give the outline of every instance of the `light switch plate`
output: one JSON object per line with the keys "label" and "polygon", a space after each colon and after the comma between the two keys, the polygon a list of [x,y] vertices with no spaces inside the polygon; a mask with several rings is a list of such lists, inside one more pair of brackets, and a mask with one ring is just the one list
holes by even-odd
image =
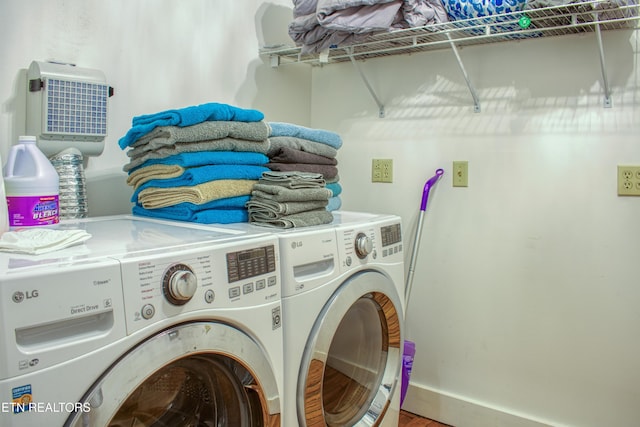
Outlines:
{"label": "light switch plate", "polygon": [[453,187],[468,187],[468,161],[454,161],[453,164],[452,183]]}

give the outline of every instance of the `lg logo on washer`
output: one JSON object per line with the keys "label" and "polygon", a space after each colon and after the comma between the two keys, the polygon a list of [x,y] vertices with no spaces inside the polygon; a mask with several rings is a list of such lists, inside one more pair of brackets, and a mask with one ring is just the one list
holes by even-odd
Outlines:
{"label": "lg logo on washer", "polygon": [[33,290],[24,292],[20,291],[16,291],[12,296],[12,300],[16,303],[20,303],[24,300],[26,299],[37,298],[39,295],[39,291],[36,289]]}

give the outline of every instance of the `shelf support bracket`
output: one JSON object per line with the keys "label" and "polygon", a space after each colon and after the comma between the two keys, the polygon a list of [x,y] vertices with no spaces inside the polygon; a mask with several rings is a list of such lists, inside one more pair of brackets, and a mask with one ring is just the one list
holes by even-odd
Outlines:
{"label": "shelf support bracket", "polygon": [[467,73],[458,51],[457,47],[451,36],[447,31],[447,37],[449,41],[450,45],[455,56],[464,78],[472,96],[474,104],[474,112],[478,114],[481,110],[479,99],[475,90],[475,89],[470,80]]}
{"label": "shelf support bracket", "polygon": [[[595,23],[595,31],[598,45],[599,49],[600,63],[604,89],[605,93],[604,104],[604,108],[611,108],[612,106],[611,91],[609,85],[607,76],[605,63],[604,50],[600,25],[599,23]],[[597,22],[597,15],[595,17]]]}
{"label": "shelf support bracket", "polygon": [[355,68],[358,72],[362,80],[376,103],[378,107],[379,111],[379,118],[385,118],[385,110],[384,106],[376,94],[365,75],[361,69],[361,68],[355,59],[353,55],[351,50],[349,50],[348,55],[351,62]]}

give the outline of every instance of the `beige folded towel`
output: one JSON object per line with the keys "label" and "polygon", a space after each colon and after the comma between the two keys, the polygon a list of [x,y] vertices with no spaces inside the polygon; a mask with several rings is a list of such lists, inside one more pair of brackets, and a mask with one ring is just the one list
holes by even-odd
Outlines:
{"label": "beige folded towel", "polygon": [[137,189],[141,185],[146,182],[153,179],[166,179],[178,177],[183,174],[185,169],[181,166],[177,165],[169,165],[157,164],[144,167],[136,170],[127,177],[127,184]]}
{"label": "beige folded towel", "polygon": [[246,195],[250,195],[253,187],[258,182],[254,180],[216,180],[193,186],[187,186],[163,188],[153,187],[142,190],[138,196],[138,203],[143,207],[147,209],[153,209],[170,206],[185,202],[197,204],[202,204],[219,199]]}

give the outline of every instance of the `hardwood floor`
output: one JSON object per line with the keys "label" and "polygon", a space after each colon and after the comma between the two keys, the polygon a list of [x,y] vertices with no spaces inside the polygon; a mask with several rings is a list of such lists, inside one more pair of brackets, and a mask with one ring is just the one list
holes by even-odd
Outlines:
{"label": "hardwood floor", "polygon": [[401,410],[400,414],[399,423],[399,427],[452,427],[445,424],[440,423],[436,421],[424,418],[406,411]]}

